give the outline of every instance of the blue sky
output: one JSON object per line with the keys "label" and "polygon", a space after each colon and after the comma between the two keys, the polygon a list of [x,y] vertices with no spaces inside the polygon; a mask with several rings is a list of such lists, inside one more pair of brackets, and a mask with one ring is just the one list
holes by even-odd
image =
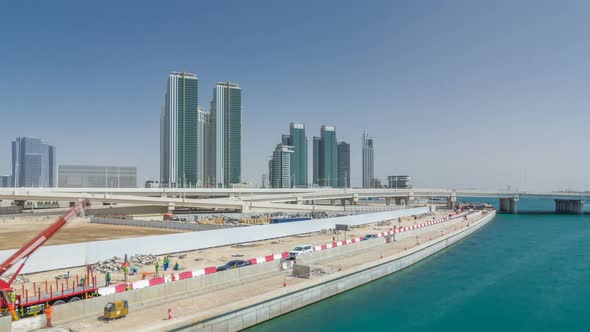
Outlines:
{"label": "blue sky", "polygon": [[57,146],[59,163],[136,165],[142,180],[159,176],[159,116],[167,74],[172,71],[196,72],[200,80],[200,104],[208,108],[214,82],[228,80],[239,82],[243,90],[243,179],[257,183],[266,170],[268,157],[291,121],[305,122],[310,141],[323,123],[336,125],[338,139],[351,143],[352,185],[361,184],[360,140],[364,128],[375,138],[376,175],[410,174],[418,187],[504,188],[509,185],[523,189],[590,189],[589,80],[590,76],[589,3],[581,1],[424,1],[249,1],[197,2],[103,1],[92,4],[69,1],[2,3],[0,14],[0,173],[10,173],[10,141],[21,135],[38,136]]}

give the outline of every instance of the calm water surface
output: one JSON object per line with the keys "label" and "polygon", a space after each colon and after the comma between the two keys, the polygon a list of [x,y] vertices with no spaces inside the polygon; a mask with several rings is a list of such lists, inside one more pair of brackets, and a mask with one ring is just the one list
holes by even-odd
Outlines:
{"label": "calm water surface", "polygon": [[[498,215],[489,225],[452,247],[400,272],[254,327],[249,331],[350,331],[354,330],[397,331],[590,331],[590,216],[572,216],[541,214]],[[520,207],[534,206],[550,209],[547,203],[521,202]]]}

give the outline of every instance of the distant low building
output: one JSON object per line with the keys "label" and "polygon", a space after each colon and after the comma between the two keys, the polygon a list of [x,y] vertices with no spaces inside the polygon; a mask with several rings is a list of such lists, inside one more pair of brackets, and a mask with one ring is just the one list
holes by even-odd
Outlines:
{"label": "distant low building", "polygon": [[144,185],[144,188],[160,188],[161,186],[159,181],[151,180],[147,180]]}
{"label": "distant low building", "polygon": [[102,166],[88,165],[60,165],[58,171],[58,182],[60,188],[137,188],[137,167]]}
{"label": "distant low building", "polygon": [[13,187],[12,178],[12,176],[8,175],[1,175],[0,178],[0,188],[2,188]]}
{"label": "distant low building", "polygon": [[410,181],[410,176],[404,175],[399,175],[397,176],[388,176],[388,187],[394,189],[407,189],[412,188]]}
{"label": "distant low building", "polygon": [[231,188],[237,188],[248,189],[257,188],[257,185],[254,183],[247,182],[244,182],[240,183],[235,183],[231,184]]}

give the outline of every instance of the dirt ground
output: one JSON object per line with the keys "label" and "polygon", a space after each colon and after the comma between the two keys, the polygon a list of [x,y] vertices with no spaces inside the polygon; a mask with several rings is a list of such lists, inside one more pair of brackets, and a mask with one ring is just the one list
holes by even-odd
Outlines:
{"label": "dirt ground", "polygon": [[[45,245],[53,245],[95,241],[166,234],[181,232],[181,231],[125,226],[97,224],[89,224],[89,218],[75,218],[51,238]],[[34,237],[46,227],[57,220],[58,216],[25,216],[21,217],[0,217],[0,250],[12,249],[16,249],[21,247]]]}

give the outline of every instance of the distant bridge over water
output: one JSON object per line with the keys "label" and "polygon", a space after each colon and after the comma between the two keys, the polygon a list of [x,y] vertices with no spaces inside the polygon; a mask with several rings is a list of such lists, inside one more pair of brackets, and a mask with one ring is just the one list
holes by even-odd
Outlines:
{"label": "distant bridge over water", "polygon": [[426,199],[441,198],[446,199],[448,207],[454,207],[458,198],[472,197],[477,198],[491,198],[499,200],[500,213],[518,213],[518,201],[524,198],[551,200],[555,202],[555,212],[562,214],[583,214],[584,202],[590,201],[590,193],[566,192],[514,192],[449,189],[366,189],[348,188],[344,189],[302,188],[276,189],[252,188],[213,189],[209,188],[8,188],[2,188],[0,192],[0,199],[22,201],[30,200],[45,201],[73,201],[80,198],[88,198],[96,202],[109,203],[121,203],[167,207],[170,211],[179,208],[195,208],[238,211],[247,212],[251,210],[287,210],[291,211],[328,210],[341,210],[339,206],[356,205],[360,201],[366,199],[384,199],[386,205],[400,205],[409,204],[418,199]]}

